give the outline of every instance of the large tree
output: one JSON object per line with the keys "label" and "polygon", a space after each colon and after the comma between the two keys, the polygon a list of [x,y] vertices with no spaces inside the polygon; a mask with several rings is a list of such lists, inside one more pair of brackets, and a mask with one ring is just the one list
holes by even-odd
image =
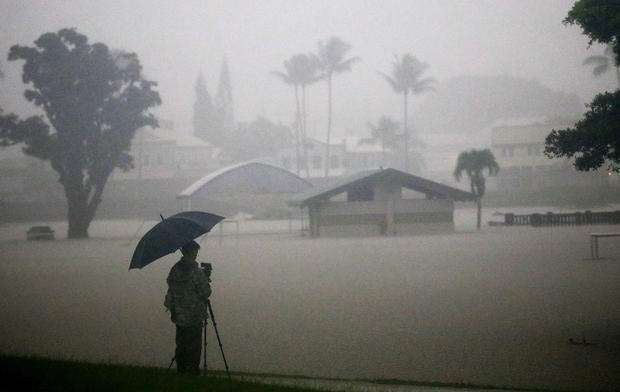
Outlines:
{"label": "large tree", "polygon": [[[591,104],[583,119],[577,122],[575,127],[562,130],[553,130],[546,140],[545,154],[551,158],[575,158],[574,164],[577,170],[584,171],[593,170],[607,164],[609,169],[618,172],[620,171],[620,91],[612,92],[607,92],[597,95]],[[585,34],[590,38],[590,43],[596,42],[608,45],[613,49],[614,66],[620,66],[620,7],[617,3],[603,0],[579,0],[574,5],[564,20],[565,24],[575,24],[580,26]]]}
{"label": "large tree", "polygon": [[332,89],[333,77],[338,74],[351,71],[352,65],[359,61],[359,57],[354,57],[346,58],[347,54],[351,50],[352,46],[341,39],[337,37],[332,37],[326,41],[319,41],[317,58],[322,73],[322,77],[326,80],[328,92],[328,113],[326,147],[325,177],[329,176],[330,147],[332,124],[333,98]]}
{"label": "large tree", "polygon": [[239,123],[238,127],[230,134],[231,142],[231,148],[228,152],[231,157],[237,161],[243,161],[258,158],[273,157],[280,149],[291,146],[293,136],[290,128],[281,124],[277,124],[264,117],[258,117],[254,121],[247,123]]}
{"label": "large tree", "polygon": [[458,182],[465,173],[470,181],[470,185],[471,193],[475,194],[477,209],[477,229],[481,229],[481,212],[482,204],[481,200],[485,193],[486,189],[486,180],[484,175],[485,169],[491,175],[496,175],[499,171],[499,166],[491,150],[487,149],[479,150],[474,149],[462,152],[458,155],[456,166],[454,170],[454,176]]}
{"label": "large tree", "polygon": [[391,74],[380,73],[396,93],[403,94],[403,135],[404,165],[405,171],[409,171],[409,143],[411,139],[408,122],[408,101],[410,95],[417,95],[434,89],[435,80],[432,78],[423,78],[422,76],[429,66],[427,64],[420,61],[413,55],[407,53],[401,57],[395,56],[392,66]]}
{"label": "large tree", "polygon": [[33,47],[15,45],[10,49],[9,61],[24,60],[22,81],[29,86],[24,93],[26,99],[42,109],[43,115],[20,120],[15,115],[0,128],[0,138],[4,144],[25,143],[24,153],[50,162],[52,167],[58,174],[67,199],[68,238],[88,238],[88,228],[102,199],[102,195],[107,181],[115,168],[126,170],[132,168],[132,158],[129,154],[131,141],[137,129],[147,126],[156,127],[158,122],[148,110],[161,103],[158,92],[154,90],[156,83],[142,78],[142,68],[136,54],[119,51],[112,51],[103,43],[89,43],[87,37],[72,29],[63,29],[57,32],[44,34],[35,41]]}
{"label": "large tree", "polygon": [[563,22],[572,25],[576,24],[582,28],[584,34],[590,38],[590,44],[597,42],[611,46],[615,61],[615,65],[620,65],[620,6],[617,1],[603,0],[577,0]]}
{"label": "large tree", "polygon": [[546,138],[545,154],[550,158],[574,158],[574,165],[577,170],[582,171],[595,170],[606,164],[609,171],[620,172],[620,89],[615,92],[599,94],[595,97],[583,119],[577,122],[574,127],[561,130],[553,130]]}

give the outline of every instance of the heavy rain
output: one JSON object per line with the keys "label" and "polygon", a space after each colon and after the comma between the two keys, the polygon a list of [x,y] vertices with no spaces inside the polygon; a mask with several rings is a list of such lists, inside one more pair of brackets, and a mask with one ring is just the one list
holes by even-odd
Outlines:
{"label": "heavy rain", "polygon": [[59,1],[0,0],[0,220],[0,374],[18,390],[79,390],[400,391],[505,389],[571,391],[620,389],[620,108],[620,6],[605,0],[408,1],[158,0]]}

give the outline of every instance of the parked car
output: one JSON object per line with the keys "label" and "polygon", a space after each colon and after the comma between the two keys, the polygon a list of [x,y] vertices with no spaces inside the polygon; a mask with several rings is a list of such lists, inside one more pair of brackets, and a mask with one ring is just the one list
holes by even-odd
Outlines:
{"label": "parked car", "polygon": [[55,240],[54,231],[49,226],[32,226],[27,232],[27,240]]}

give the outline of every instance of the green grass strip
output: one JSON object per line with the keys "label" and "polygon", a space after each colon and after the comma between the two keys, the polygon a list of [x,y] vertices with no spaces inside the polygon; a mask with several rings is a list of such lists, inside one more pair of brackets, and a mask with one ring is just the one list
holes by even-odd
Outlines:
{"label": "green grass strip", "polygon": [[273,385],[267,385],[251,382],[229,380],[220,372],[210,373],[206,376],[179,375],[175,371],[158,368],[107,364],[98,364],[66,360],[56,360],[33,357],[21,357],[0,355],[0,376],[3,386],[3,391],[104,391],[187,391],[232,392],[230,391],[254,392],[316,392],[316,389],[304,389]]}

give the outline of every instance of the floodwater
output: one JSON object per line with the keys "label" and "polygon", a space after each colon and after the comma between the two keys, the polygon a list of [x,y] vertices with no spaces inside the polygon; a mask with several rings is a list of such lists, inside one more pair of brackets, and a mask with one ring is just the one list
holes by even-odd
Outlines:
{"label": "floodwater", "polygon": [[[573,389],[619,389],[620,373],[620,240],[601,239],[601,260],[589,260],[589,231],[620,231],[620,226],[545,228],[487,228],[479,233],[465,229],[454,234],[410,237],[311,239],[294,234],[227,236],[211,235],[202,241],[201,261],[213,262],[213,306],[229,364],[233,370],[324,377],[373,379],[377,378],[486,384],[502,386]],[[135,242],[134,234],[147,228],[137,228],[141,222],[98,222],[93,228],[94,240],[76,241],[27,242],[16,238],[22,228],[18,225],[2,226],[0,232],[0,295],[4,317],[0,327],[0,351],[95,360],[168,366],[174,350],[174,329],[163,307],[166,274],[178,256],[173,254],[141,270],[127,270]],[[210,329],[208,355],[211,367],[222,368],[217,343]],[[570,345],[569,339],[588,343]]]}

